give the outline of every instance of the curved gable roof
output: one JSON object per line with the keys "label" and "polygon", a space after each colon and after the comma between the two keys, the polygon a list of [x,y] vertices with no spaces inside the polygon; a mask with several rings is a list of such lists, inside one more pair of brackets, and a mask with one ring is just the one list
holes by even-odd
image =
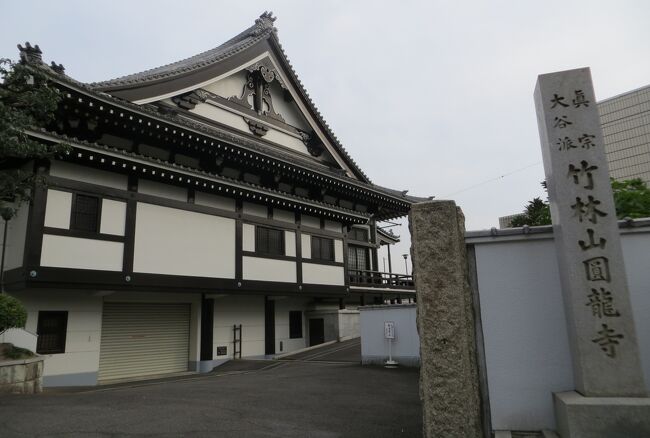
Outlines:
{"label": "curved gable roof", "polygon": [[[265,12],[256,19],[254,25],[217,47],[186,59],[141,72],[105,81],[86,84],[90,88],[136,102],[152,96],[152,90],[156,90],[159,94],[165,85],[176,79],[187,79],[191,75],[199,75],[216,67],[236,60],[237,56],[250,49],[254,51],[257,46],[260,52],[270,47],[278,59],[287,75],[311,114],[338,153],[357,178],[364,182],[371,183],[370,179],[361,169],[340,142],[317,108],[307,92],[288,59],[284,50],[277,36],[277,30],[273,24],[276,19],[271,12]],[[138,92],[143,89],[147,89],[149,97]]]}
{"label": "curved gable roof", "polygon": [[204,68],[237,54],[263,40],[267,39],[270,35],[278,30],[272,25],[276,18],[270,12],[264,12],[256,21],[254,25],[217,47],[182,60],[148,70],[104,81],[91,83],[87,85],[96,90],[108,92],[130,86],[148,83],[186,74],[193,71]]}

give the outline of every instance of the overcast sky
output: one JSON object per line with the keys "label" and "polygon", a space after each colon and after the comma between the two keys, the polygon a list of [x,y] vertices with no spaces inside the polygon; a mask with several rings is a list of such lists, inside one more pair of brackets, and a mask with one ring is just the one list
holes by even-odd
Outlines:
{"label": "overcast sky", "polygon": [[[318,1],[115,1],[1,1],[2,29],[0,36],[0,57],[17,58],[16,43],[39,43],[46,62],[62,63],[71,77],[86,82],[108,79],[176,61],[218,45],[251,25],[262,12],[270,9],[278,18],[275,24],[286,53],[310,95],[345,147],[374,183],[397,189],[408,189],[411,194],[455,200],[465,213],[467,229],[498,227],[498,216],[520,212],[528,200],[545,194],[539,184],[544,178],[532,93],[538,74],[587,66],[591,67],[598,100],[650,84],[650,1],[626,1],[522,1]],[[409,240],[406,226],[394,228],[404,239],[393,251],[393,270],[404,272],[404,262],[400,255],[408,251]]]}

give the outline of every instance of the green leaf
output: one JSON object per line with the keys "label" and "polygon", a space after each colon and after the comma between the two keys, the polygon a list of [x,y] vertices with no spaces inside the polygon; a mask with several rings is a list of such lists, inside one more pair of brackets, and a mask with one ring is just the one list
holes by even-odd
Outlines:
{"label": "green leaf", "polygon": [[69,145],[51,145],[36,140],[25,133],[30,130],[46,127],[53,121],[60,99],[60,91],[49,82],[47,75],[36,67],[20,63],[15,63],[7,59],[0,59],[0,210],[6,215],[11,217],[10,211],[14,211],[24,202],[28,201],[36,180],[33,173],[31,162],[38,159],[48,159],[70,150]]}

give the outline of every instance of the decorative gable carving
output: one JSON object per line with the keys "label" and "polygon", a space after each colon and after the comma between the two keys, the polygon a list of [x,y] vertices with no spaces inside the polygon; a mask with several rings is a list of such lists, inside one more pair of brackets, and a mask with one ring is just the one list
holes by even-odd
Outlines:
{"label": "decorative gable carving", "polygon": [[[249,109],[256,111],[258,115],[268,117],[285,123],[284,119],[280,114],[276,112],[273,106],[272,95],[270,90],[270,86],[275,80],[285,90],[286,86],[280,78],[269,59],[266,58],[246,68],[248,72],[246,85],[245,83],[241,97],[234,96],[230,97],[229,100]],[[249,102],[250,97],[252,97],[252,106]]]}
{"label": "decorative gable carving", "polygon": [[198,89],[188,93],[173,97],[172,100],[175,103],[180,107],[185,109],[190,110],[194,109],[199,102],[205,102],[208,96],[206,92],[202,90]]}
{"label": "decorative gable carving", "polygon": [[244,119],[247,123],[252,133],[259,136],[264,136],[268,131],[269,129],[270,128],[254,120],[253,120],[245,118]]}
{"label": "decorative gable carving", "polygon": [[322,154],[324,150],[324,146],[317,139],[313,132],[311,134],[304,131],[298,130],[298,132],[301,137],[303,142],[307,148],[308,152],[314,157],[318,157]]}
{"label": "decorative gable carving", "polygon": [[[271,58],[266,57],[245,67],[246,63],[235,73],[220,81],[206,85],[206,89],[200,88],[172,97],[171,101],[179,108],[195,113],[199,117],[205,117],[241,130],[247,129],[257,137],[267,137],[271,141],[323,160],[327,159],[327,149],[308,122],[304,119],[304,115],[294,100],[289,89],[280,76]],[[244,123],[233,121],[232,115],[239,117]],[[238,89],[242,89],[241,94],[232,96]],[[171,106],[159,105],[168,110],[172,110]],[[273,97],[275,97],[278,110],[274,104]],[[199,105],[207,102],[205,107]]]}

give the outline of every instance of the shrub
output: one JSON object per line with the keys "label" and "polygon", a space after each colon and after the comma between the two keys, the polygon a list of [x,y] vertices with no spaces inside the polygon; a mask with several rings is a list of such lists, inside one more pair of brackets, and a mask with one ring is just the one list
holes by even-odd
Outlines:
{"label": "shrub", "polygon": [[7,350],[5,352],[5,358],[13,360],[25,359],[30,358],[35,356],[34,353],[27,349],[22,348],[14,346],[12,346]]}
{"label": "shrub", "polygon": [[27,317],[27,313],[21,302],[15,298],[5,294],[0,294],[0,332],[13,327],[24,327]]}

